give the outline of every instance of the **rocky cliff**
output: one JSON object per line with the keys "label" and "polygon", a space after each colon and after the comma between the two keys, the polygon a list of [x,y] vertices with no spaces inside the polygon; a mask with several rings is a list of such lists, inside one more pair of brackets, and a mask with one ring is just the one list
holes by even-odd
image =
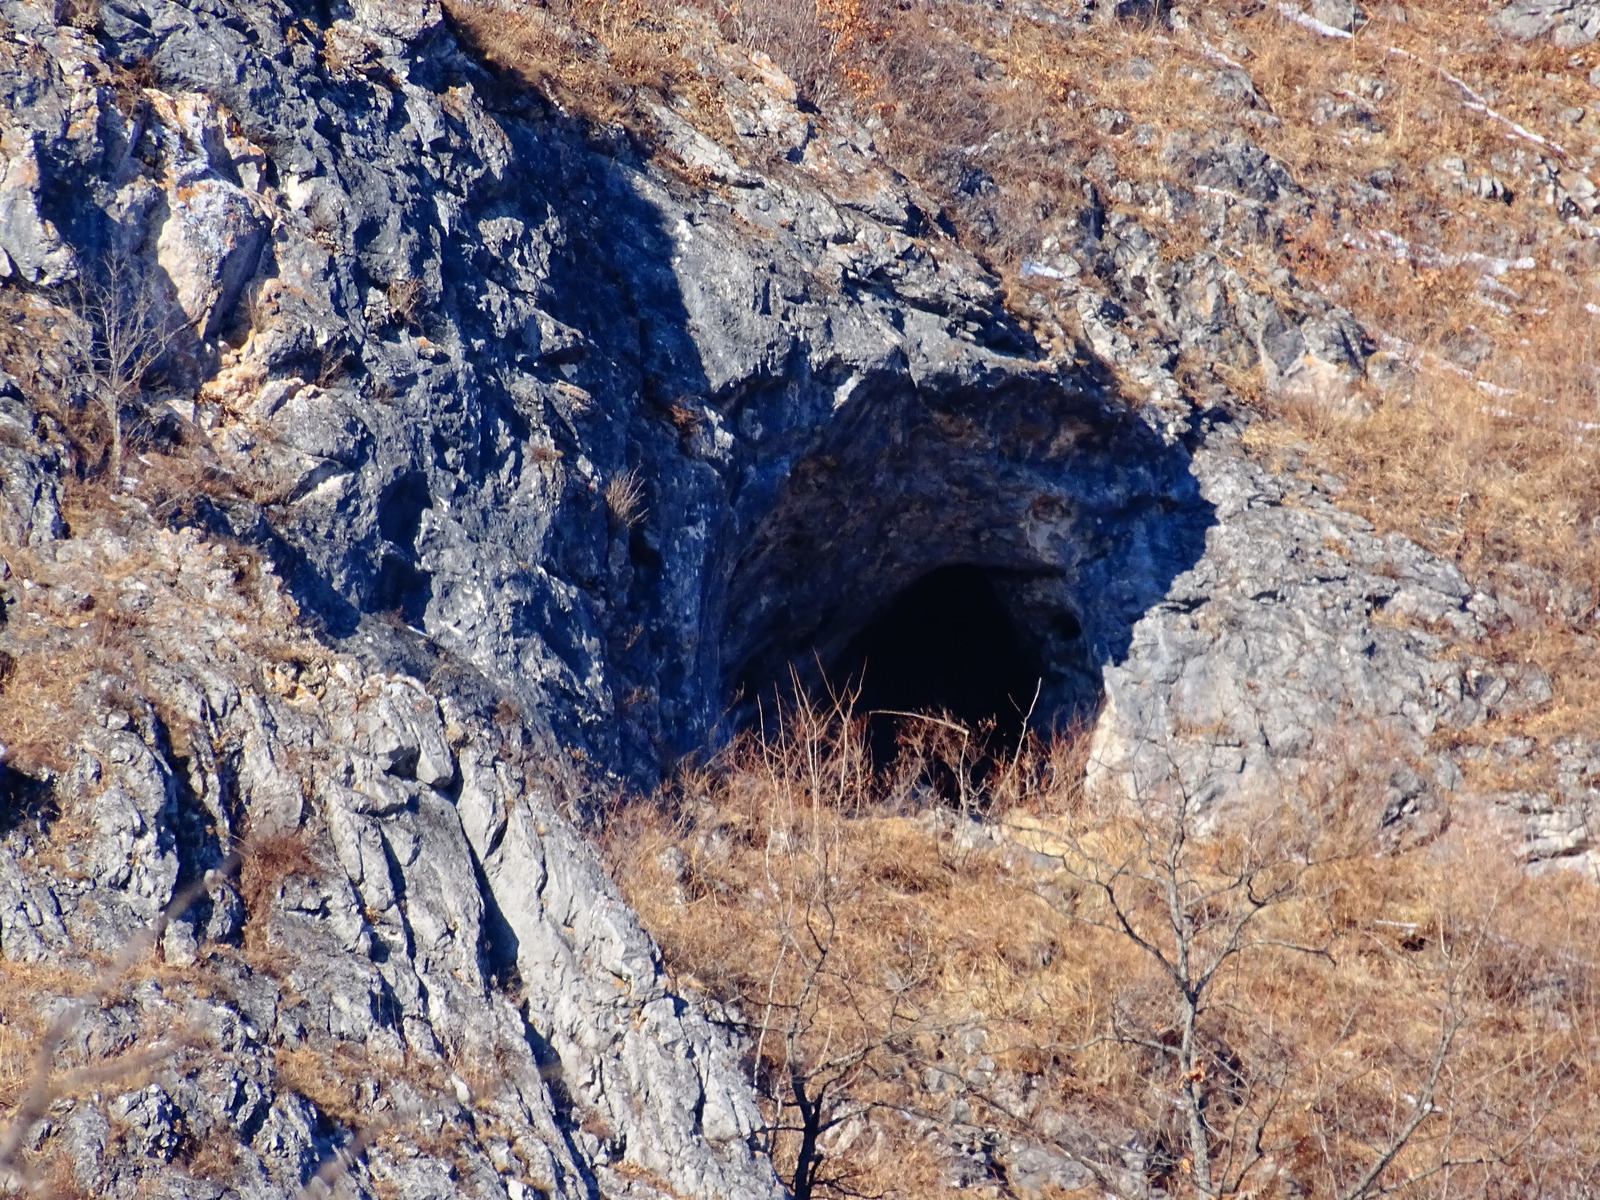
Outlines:
{"label": "rocky cliff", "polygon": [[[725,131],[711,137],[706,109],[647,95],[626,123],[567,110],[485,59],[433,3],[110,0],[72,12],[7,0],[0,54],[0,263],[10,327],[0,418],[0,683],[7,714],[0,945],[18,980],[3,1017],[18,1038],[88,993],[63,1023],[57,1098],[24,1130],[12,1165],[90,1196],[292,1196],[322,1173],[374,1196],[778,1196],[736,1044],[694,996],[675,989],[581,833],[620,788],[645,786],[752,719],[757,701],[833,666],[897,593],[944,565],[979,568],[1036,668],[1035,728],[1095,720],[1095,770],[1137,795],[1177,783],[1210,804],[1304,779],[1311,766],[1355,759],[1379,779],[1371,819],[1406,831],[1436,826],[1460,772],[1428,735],[1537,705],[1550,693],[1538,668],[1506,671],[1463,649],[1501,610],[1453,565],[1337,506],[1338,483],[1275,470],[1248,450],[1254,414],[1232,394],[1179,381],[1176,347],[1260,363],[1273,392],[1333,399],[1362,386],[1376,343],[1347,313],[1305,288],[1257,288],[1214,253],[1172,259],[1138,221],[1084,193],[1073,254],[1029,262],[1030,301],[1012,298],[926,190],[887,165],[866,125],[808,102],[772,63],[704,28],[685,50]],[[1222,136],[1173,148],[1199,183],[1180,203],[1225,246],[1310,203],[1286,170],[1247,141]],[[129,449],[108,479],[95,423],[108,343],[158,338],[161,355],[129,406]],[[141,930],[156,928],[157,960],[112,983],[95,973]],[[135,293],[130,317],[91,303],[110,285]],[[202,898],[161,918],[174,894],[198,882]]]}

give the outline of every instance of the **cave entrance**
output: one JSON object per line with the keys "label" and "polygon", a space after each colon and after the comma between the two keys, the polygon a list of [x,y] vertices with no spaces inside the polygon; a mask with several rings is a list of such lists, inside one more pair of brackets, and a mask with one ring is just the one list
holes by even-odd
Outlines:
{"label": "cave entrance", "polygon": [[1026,648],[996,591],[991,573],[976,565],[950,565],[929,572],[901,592],[881,614],[852,638],[829,674],[857,692],[856,711],[868,715],[868,734],[874,760],[883,766],[893,759],[897,735],[905,718],[890,713],[946,714],[971,730],[991,726],[999,746],[1016,746],[1042,677],[1041,663]]}
{"label": "cave entrance", "polygon": [[[949,713],[967,729],[992,723],[994,736],[973,770],[979,775],[997,765],[1027,729],[1046,736],[1095,721],[1104,695],[1105,669],[1128,657],[1136,622],[1167,596],[1173,580],[1198,562],[1212,518],[1185,445],[1169,441],[1095,387],[1079,390],[1034,376],[1003,377],[973,362],[908,388],[897,372],[875,370],[845,379],[784,376],[780,392],[740,393],[739,413],[833,412],[824,435],[803,446],[764,433],[780,460],[738,476],[737,519],[724,526],[722,569],[698,600],[702,624],[686,645],[685,701],[704,696],[714,742],[748,729],[761,736],[805,698],[824,710],[853,691],[854,712]],[[869,749],[879,769],[894,760],[895,737],[920,722],[872,717]],[[697,599],[686,592],[673,603],[690,612]],[[800,438],[799,426],[784,425],[782,438]]]}

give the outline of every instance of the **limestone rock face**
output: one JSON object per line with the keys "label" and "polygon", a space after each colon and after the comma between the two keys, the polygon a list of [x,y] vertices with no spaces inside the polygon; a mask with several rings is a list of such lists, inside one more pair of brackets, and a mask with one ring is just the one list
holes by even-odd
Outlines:
{"label": "limestone rock face", "polygon": [[1580,0],[1519,0],[1502,9],[1495,17],[1496,24],[1509,36],[1525,41],[1548,35],[1556,45],[1566,48],[1581,46],[1593,41],[1600,32],[1600,6]]}
{"label": "limestone rock face", "polygon": [[[953,561],[984,565],[1042,664],[1041,718],[1054,721],[1093,711],[1108,663],[1139,673],[1133,626],[1189,570],[1273,580],[1297,543],[1280,521],[1238,562],[1192,451],[1228,434],[1229,417],[1184,399],[1166,364],[1125,340],[1116,300],[1083,288],[1079,305],[1095,351],[1151,388],[1152,400],[1137,416],[1086,365],[1044,359],[1000,308],[997,281],[928,220],[928,200],[875,158],[864,130],[799,110],[792,87],[766,63],[737,75],[719,58],[733,126],[753,146],[783,143],[780,164],[758,172],[663,105],[648,111],[662,146],[687,169],[725,180],[725,191],[701,191],[483,74],[427,8],[360,10],[327,30],[340,69],[328,70],[271,5],[232,22],[176,5],[107,10],[119,56],[148,61],[163,87],[117,100],[92,42],[19,6],[15,27],[47,49],[57,72],[45,84],[17,69],[10,103],[45,154],[58,204],[39,219],[76,230],[79,259],[134,247],[194,335],[188,352],[204,385],[193,413],[227,464],[284,499],[270,522],[299,560],[290,585],[336,637],[351,635],[365,612],[390,611],[550,721],[565,742],[641,781],[740,720],[739,696],[833,662],[850,637],[920,574]],[[1285,312],[1207,259],[1173,272],[1137,225],[1111,222],[1100,242],[1113,273],[1146,280],[1179,343],[1222,355],[1255,353],[1272,388],[1334,403],[1363,372],[1364,335],[1338,311]],[[1190,149],[1211,192],[1292,208],[1299,190],[1275,162],[1236,139]],[[635,511],[619,512],[614,497],[632,484]]]}
{"label": "limestone rock face", "polygon": [[[73,1023],[62,1061],[154,1049],[154,1080],[91,1103],[56,1104],[33,1137],[68,1148],[78,1186],[96,1195],[225,1195],[292,1196],[361,1132],[378,1144],[350,1173],[354,1186],[414,1196],[592,1196],[598,1187],[637,1195],[778,1196],[771,1168],[749,1146],[757,1116],[729,1037],[665,984],[656,951],[580,836],[560,813],[553,747],[534,745],[521,725],[483,720],[470,688],[438,700],[410,676],[380,673],[293,637],[294,606],[268,579],[241,586],[244,562],[188,529],[58,541],[6,584],[71,596],[76,582],[138,630],[138,652],[151,658],[137,679],[109,665],[62,699],[87,730],[71,745],[47,815],[31,821],[23,779],[8,781],[8,836],[0,853],[0,951],[10,963],[74,967],[86,952],[114,956],[155,923],[177,888],[204,877],[198,901],[166,924],[156,949],[165,974],[143,971]],[[23,669],[71,650],[71,636],[11,640]],[[215,871],[241,838],[249,849],[240,875]],[[49,847],[66,841],[65,861],[46,862]]]}
{"label": "limestone rock face", "polygon": [[1423,740],[1439,726],[1466,728],[1494,713],[1538,703],[1538,681],[1516,689],[1482,663],[1445,657],[1453,639],[1472,640],[1498,610],[1493,598],[1473,592],[1457,570],[1402,538],[1376,536],[1366,521],[1340,510],[1309,486],[1280,479],[1216,446],[1194,457],[1204,493],[1218,514],[1203,556],[1135,626],[1128,656],[1105,671],[1107,711],[1096,731],[1095,767],[1139,795],[1175,782],[1204,803],[1242,792],[1282,791],[1287,797],[1309,768],[1359,760],[1393,762],[1381,820],[1392,824],[1454,788],[1458,771],[1448,759],[1437,759],[1419,776],[1416,765],[1428,761]]}
{"label": "limestone rock face", "polygon": [[0,376],[0,426],[9,434],[5,443],[0,443],[0,477],[6,485],[0,492],[0,543],[10,546],[35,546],[51,542],[67,531],[60,512],[60,460],[34,440],[40,422],[13,379]]}
{"label": "limestone rock face", "polygon": [[[726,97],[727,130],[658,104],[642,134],[567,116],[464,53],[434,3],[362,2],[313,17],[278,0],[100,0],[98,39],[21,0],[2,0],[0,276],[36,286],[19,304],[49,307],[52,286],[130,255],[173,325],[173,395],[161,412],[234,488],[189,485],[145,501],[146,462],[111,487],[104,529],[62,519],[73,451],[60,423],[87,387],[42,357],[38,381],[0,381],[0,671],[44,689],[51,661],[85,664],[89,683],[51,701],[67,723],[48,773],[0,775],[11,808],[0,844],[0,952],[16,963],[115,953],[196,878],[205,896],[161,931],[165,967],[84,1014],[62,1054],[98,1057],[189,1028],[149,1082],[56,1106],[29,1136],[96,1196],[287,1197],[344,1154],[364,1195],[777,1197],[736,1044],[679,990],[577,827],[602,802],[572,764],[642,785],[747,719],[763,690],[831,666],[901,590],[942,565],[981,566],[1040,671],[1039,724],[1096,716],[1096,770],[1137,792],[1182,785],[1221,805],[1248,790],[1289,786],[1329,756],[1328,731],[1357,725],[1390,781],[1375,821],[1427,822],[1455,780],[1424,742],[1434,727],[1540,701],[1539,679],[1505,677],[1446,647],[1503,614],[1447,564],[1340,511],[1324,487],[1275,475],[1246,454],[1248,414],[1184,393],[1173,372],[1181,349],[1262,371],[1269,387],[1334,404],[1365,374],[1371,346],[1346,313],[1254,293],[1213,254],[1168,262],[1138,223],[1090,203],[1084,245],[1031,265],[1082,318],[1080,344],[1052,358],[1005,311],[999,280],[943,229],[927,196],[878,160],[866,129],[807,109],[772,63],[720,46],[701,62]],[[1196,193],[1166,198],[1201,224],[1246,209],[1262,223],[1301,202],[1287,171],[1236,138],[1167,148],[1195,162]],[[226,1169],[208,1174],[192,1157],[201,1143],[230,1146]],[[238,839],[253,848],[236,883],[217,871]],[[1129,336],[1136,291],[1161,337]],[[1091,286],[1078,258],[1127,289]]]}

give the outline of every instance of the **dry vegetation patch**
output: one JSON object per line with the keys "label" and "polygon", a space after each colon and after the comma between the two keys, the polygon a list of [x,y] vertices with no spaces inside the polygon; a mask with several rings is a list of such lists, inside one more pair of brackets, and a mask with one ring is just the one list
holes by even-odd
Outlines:
{"label": "dry vegetation patch", "polygon": [[1315,814],[1291,796],[1234,825],[1176,807],[1139,813],[1083,791],[1079,746],[1029,747],[990,774],[981,824],[928,805],[929,759],[903,755],[890,778],[866,768],[857,727],[805,712],[777,743],[741,742],[715,769],[688,774],[667,795],[631,806],[607,833],[613,869],[680,978],[712,994],[751,1042],[751,1074],[766,1114],[765,1144],[797,1195],[953,1195],[955,1151],[989,1135],[991,1183],[1008,1195],[1005,1163],[1019,1138],[1046,1147],[1104,1190],[1129,1197],[1157,1185],[1174,1195],[1374,1196],[1403,1185],[1416,1194],[1555,1195],[1593,1183],[1600,1166],[1594,1092],[1600,1012],[1591,946],[1600,929],[1600,899],[1574,879],[1524,879],[1490,835],[1460,828],[1428,847],[1388,855],[1340,812],[1358,810],[1360,797],[1342,797]]}
{"label": "dry vegetation patch", "polygon": [[322,879],[323,869],[312,856],[309,833],[304,828],[262,835],[250,836],[244,842],[241,854],[239,889],[247,911],[247,944],[257,951],[264,949],[265,920],[285,880],[296,876],[310,880]]}
{"label": "dry vegetation patch", "polygon": [[445,10],[467,45],[497,67],[523,79],[568,110],[605,125],[638,119],[637,99],[640,88],[664,89],[690,74],[689,65],[676,56],[681,34],[673,26],[663,8],[640,0],[567,0],[549,5],[489,3],[484,0],[447,0]]}

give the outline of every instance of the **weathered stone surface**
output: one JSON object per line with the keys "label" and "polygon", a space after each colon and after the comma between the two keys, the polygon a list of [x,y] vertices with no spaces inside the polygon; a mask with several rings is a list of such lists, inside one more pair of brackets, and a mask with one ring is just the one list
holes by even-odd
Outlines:
{"label": "weathered stone surface", "polygon": [[[0,853],[0,952],[27,963],[114,951],[243,838],[276,873],[214,884],[159,942],[182,986],[152,980],[84,1020],[70,1053],[93,1058],[188,1021],[210,1038],[205,1056],[176,1052],[148,1084],[51,1115],[82,1189],[101,1196],[203,1195],[173,1137],[229,1146],[239,1195],[290,1196],[364,1126],[394,1134],[351,1170],[364,1194],[777,1196],[735,1046],[694,998],[680,995],[568,814],[597,811],[566,765],[574,758],[642,784],[749,717],[756,693],[836,658],[906,585],[945,564],[980,565],[1041,666],[1040,725],[1099,713],[1095,769],[1138,794],[1177,783],[1221,805],[1251,789],[1288,789],[1335,753],[1360,753],[1384,771],[1373,821],[1426,829],[1454,784],[1453,763],[1428,756],[1428,733],[1548,698],[1548,682],[1444,651],[1523,611],[1537,583],[1477,595],[1451,566],[1342,512],[1322,487],[1271,473],[1243,449],[1244,415],[1179,383],[1179,354],[1248,371],[1310,403],[1347,403],[1373,348],[1348,314],[1279,277],[1267,296],[1211,252],[1168,258],[1134,210],[1190,220],[1211,248],[1272,239],[1307,198],[1284,168],[1239,134],[1181,134],[1151,148],[1193,178],[1192,189],[1136,182],[1098,164],[1075,229],[1032,263],[1040,327],[1063,348],[1051,357],[1002,308],[1000,282],[936,223],[928,198],[881,162],[855,122],[808,110],[768,60],[707,49],[733,131],[721,142],[669,106],[646,109],[648,157],[618,129],[584,127],[464,54],[432,3],[360,3],[323,22],[272,0],[102,0],[98,40],[19,0],[5,0],[0,266],[43,288],[120,253],[141,255],[162,303],[191,327],[173,355],[188,443],[247,488],[156,506],[114,488],[106,528],[65,529],[60,508],[68,445],[19,387],[0,387],[0,550],[16,550],[0,575],[1,643],[24,662],[92,635],[91,611],[116,613],[141,649],[139,673],[104,664],[65,706],[84,724],[48,788],[75,831],[64,867],[46,860],[48,818],[10,828]],[[1588,849],[1573,822],[1524,799],[1544,857]],[[1007,1155],[1038,1186],[1078,1186],[1063,1164],[1020,1144]],[[975,228],[993,189],[974,165],[959,180]]]}
{"label": "weathered stone surface", "polygon": [[1496,25],[1508,35],[1524,41],[1548,35],[1556,45],[1566,48],[1581,46],[1593,41],[1600,32],[1600,6],[1580,0],[1519,0],[1498,11],[1494,18]]}
{"label": "weathered stone surface", "polygon": [[13,128],[0,135],[0,152],[4,157],[4,174],[0,178],[0,278],[16,275],[29,282],[55,283],[65,277],[72,268],[72,256],[54,225],[39,214],[40,167],[33,137],[26,131]]}
{"label": "weathered stone surface", "polygon": [[[174,919],[160,945],[171,975],[142,982],[110,1005],[84,1012],[68,1040],[65,1056],[89,1059],[178,1037],[135,1090],[69,1104],[55,1119],[83,1188],[99,1196],[207,1194],[180,1148],[202,1144],[228,1153],[256,1196],[291,1196],[357,1129],[367,1127],[415,1148],[445,1124],[466,1135],[446,1156],[397,1159],[376,1149],[351,1174],[364,1195],[385,1178],[418,1195],[452,1195],[470,1174],[475,1196],[511,1196],[511,1184],[565,1196],[590,1196],[607,1170],[641,1173],[675,1195],[777,1196],[771,1169],[748,1148],[756,1116],[728,1038],[664,983],[655,949],[583,840],[555,810],[554,783],[530,790],[527,780],[551,775],[520,726],[494,725],[469,703],[435,701],[414,678],[369,673],[353,660],[281,639],[274,659],[261,660],[262,637],[292,637],[293,608],[274,588],[236,590],[235,568],[194,533],[149,529],[130,537],[58,544],[54,569],[97,589],[99,606],[141,613],[141,645],[157,659],[139,679],[110,674],[88,682],[74,699],[87,730],[54,790],[58,815],[15,827],[0,850],[0,948],[10,960],[75,962],[86,950],[112,955],[153,923],[181,880],[219,865],[226,847],[248,831],[243,884],[218,879],[196,907]],[[308,1070],[365,1090],[347,1113],[273,1057],[291,1049]],[[64,822],[75,827],[65,874],[39,855]],[[196,591],[212,598],[198,622],[180,615]],[[497,814],[503,832],[486,841],[479,810]],[[277,798],[291,791],[305,798],[292,820]],[[202,1031],[206,1045],[185,1050],[183,1028]],[[190,753],[173,751],[174,729],[189,730]]]}
{"label": "weathered stone surface", "polygon": [[38,546],[61,536],[66,530],[60,511],[60,461],[38,438],[39,421],[14,381],[0,373],[0,544],[25,547]]}
{"label": "weathered stone surface", "polygon": [[[1399,537],[1377,537],[1367,522],[1341,511],[1310,487],[1283,480],[1225,450],[1210,450],[1195,458],[1204,492],[1217,511],[1205,554],[1136,625],[1128,658],[1105,672],[1108,711],[1096,731],[1095,766],[1138,794],[1153,794],[1172,782],[1209,801],[1233,794],[1288,792],[1309,767],[1345,754],[1370,763],[1375,755],[1388,757],[1399,771],[1428,759],[1423,740],[1440,725],[1471,727],[1508,700],[1506,682],[1493,672],[1474,673],[1440,653],[1451,640],[1479,637],[1495,603],[1470,588],[1457,570]],[[1453,788],[1454,768],[1443,760],[1432,767],[1435,787]]]}
{"label": "weathered stone surface", "polygon": [[[1121,333],[1136,302],[1174,346],[1264,367],[1270,388],[1332,402],[1361,377],[1365,338],[1348,317],[1317,302],[1298,314],[1254,293],[1215,258],[1167,263],[1150,235],[1118,213],[1078,251],[1105,280],[1141,280],[1124,301],[1065,278],[1094,349],[1152,393],[1140,422],[1089,373],[1041,360],[999,308],[996,282],[921,216],[928,201],[872,157],[864,131],[798,110],[791,84],[761,62],[739,74],[711,59],[754,150],[782,142],[787,169],[756,172],[665,108],[649,111],[666,149],[689,169],[727,176],[728,196],[704,193],[549,119],[535,103],[511,101],[425,15],[334,23],[346,70],[313,69],[312,53],[254,7],[249,32],[174,5],[110,10],[121,55],[149,54],[163,85],[137,117],[121,117],[107,92],[60,77],[44,111],[98,110],[99,126],[36,123],[95,207],[52,215],[83,234],[83,252],[144,233],[215,370],[195,412],[230,466],[269,478],[290,500],[275,525],[306,559],[295,588],[335,634],[350,635],[360,612],[389,609],[551,722],[564,740],[641,779],[720,732],[731,700],[834,656],[895,591],[944,562],[974,561],[1018,580],[1005,599],[1047,665],[1039,713],[1048,722],[1093,708],[1102,666],[1127,657],[1133,625],[1204,552],[1216,515],[1197,487],[1188,449],[1205,436],[1160,350]],[[1277,164],[1239,137],[1174,141],[1162,153],[1194,161],[1199,198],[1222,234],[1238,205],[1276,211],[1299,204],[1300,189]],[[107,177],[100,165],[132,138],[159,165],[158,182]],[[638,520],[608,512],[607,486],[627,476],[643,483]],[[346,807],[382,810],[400,802],[393,786],[352,781]],[[252,302],[237,349],[204,340],[238,319],[229,304],[242,289]],[[1236,570],[1270,576],[1291,540],[1259,541],[1259,559]],[[60,60],[88,52],[74,31],[38,30]],[[347,69],[356,60],[385,63],[386,77]],[[1044,632],[1055,625],[1081,628],[1072,645]]]}

